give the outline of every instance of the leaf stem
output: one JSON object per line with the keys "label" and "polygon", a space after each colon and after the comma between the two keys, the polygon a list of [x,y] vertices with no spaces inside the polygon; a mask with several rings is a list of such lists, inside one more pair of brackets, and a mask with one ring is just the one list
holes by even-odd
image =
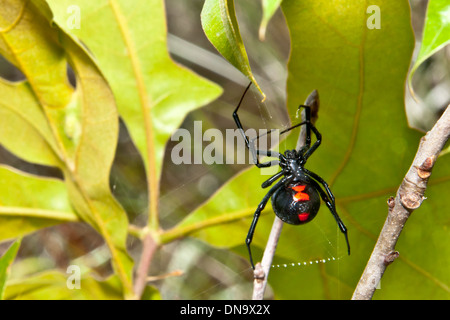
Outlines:
{"label": "leaf stem", "polygon": [[41,218],[54,220],[58,220],[64,222],[73,222],[80,221],[77,215],[73,213],[61,211],[40,209],[35,208],[19,207],[14,207],[0,206],[0,216],[9,216],[13,217],[24,216],[32,218]]}
{"label": "leaf stem", "polygon": [[352,298],[354,300],[367,300],[371,299],[388,265],[392,263],[398,257],[399,253],[395,250],[395,246],[407,220],[413,211],[419,207],[424,199],[424,195],[431,172],[436,160],[448,139],[450,135],[450,109],[448,106],[447,109],[433,127],[421,140],[415,157],[398,190],[395,198],[391,197],[388,201],[388,215],[369,260],[354,292]]}
{"label": "leaf stem", "polygon": [[162,232],[160,238],[162,244],[171,242],[175,240],[186,236],[199,230],[217,225],[234,222],[234,221],[250,217],[252,214],[252,209],[249,208],[244,210],[230,214],[220,216],[198,222],[199,223],[190,224],[186,226],[178,226],[169,230]]}

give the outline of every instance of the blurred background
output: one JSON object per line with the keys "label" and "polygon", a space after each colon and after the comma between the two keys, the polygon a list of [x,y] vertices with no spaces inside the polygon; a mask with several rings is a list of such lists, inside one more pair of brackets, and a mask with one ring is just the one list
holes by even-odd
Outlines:
{"label": "blurred background", "polygon": [[[235,129],[232,113],[248,83],[247,79],[219,55],[207,39],[201,27],[200,14],[204,0],[165,0],[169,51],[175,61],[218,84],[224,89],[222,96],[210,104],[189,114],[181,126],[192,133],[194,121],[202,121],[202,129],[217,128],[223,132],[227,129]],[[164,299],[248,299],[251,295],[253,275],[246,258],[238,256],[228,251],[215,248],[193,238],[188,238],[166,245],[157,253],[149,274],[156,277],[177,270],[182,270],[182,275],[158,279],[153,283],[160,291]],[[258,40],[258,30],[262,15],[261,0],[236,0],[235,5],[241,33],[246,47],[253,73],[267,95],[267,99],[263,104],[257,91],[251,91],[244,99],[245,108],[241,109],[240,116],[245,128],[284,128],[289,126],[289,118],[285,106],[286,66],[289,56],[290,45],[288,32],[282,12],[278,10],[268,25],[265,41]],[[68,265],[80,262],[91,268],[100,276],[107,276],[111,271],[108,250],[100,236],[90,226],[80,223],[70,223],[45,229],[28,236],[23,240],[13,274],[18,277],[52,268],[59,268],[65,272]],[[207,199],[230,178],[249,165],[193,164],[174,165],[170,159],[171,150],[179,142],[170,140],[167,145],[161,182],[160,219],[162,228],[170,228]],[[427,132],[450,102],[450,45],[427,60],[417,71],[413,79],[414,92],[420,99],[416,100],[411,97],[409,90],[405,89],[405,109],[411,127]],[[144,225],[146,220],[147,196],[144,168],[141,159],[126,130],[122,124],[116,157],[111,174],[111,189],[128,213],[131,224],[139,226]],[[19,159],[0,146],[0,162],[34,174],[57,177],[63,177],[57,169],[30,164]],[[412,24],[416,37],[415,56],[418,52],[427,4],[427,0],[410,0],[412,11]],[[20,72],[0,56],[0,76],[10,81],[20,81],[25,78]],[[135,258],[140,252],[140,241],[130,235],[128,243],[129,250]],[[0,255],[5,251],[11,242],[0,243]],[[192,141],[192,147],[202,147],[202,141]],[[74,83],[70,68],[67,76]],[[269,299],[272,295],[269,287],[266,295]]]}

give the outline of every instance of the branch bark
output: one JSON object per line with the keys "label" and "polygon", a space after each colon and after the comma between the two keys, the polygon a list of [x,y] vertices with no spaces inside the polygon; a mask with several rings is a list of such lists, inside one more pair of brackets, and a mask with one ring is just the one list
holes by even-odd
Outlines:
{"label": "branch bark", "polygon": [[424,199],[424,195],[431,172],[436,160],[449,138],[450,132],[450,108],[448,106],[446,110],[430,131],[421,139],[419,147],[414,159],[398,190],[395,198],[392,197],[388,199],[388,215],[373,251],[369,260],[352,297],[353,300],[367,300],[371,299],[388,265],[390,264],[398,257],[399,253],[395,250],[395,246],[407,220],[413,211],[419,207]]}
{"label": "branch bark", "polygon": [[255,265],[254,276],[253,300],[263,300],[264,294],[267,284],[269,272],[271,267],[273,258],[275,254],[276,249],[283,225],[283,221],[277,217],[275,218],[263,256],[262,262]]}
{"label": "branch bark", "polygon": [[153,256],[158,246],[158,244],[150,233],[146,233],[143,239],[142,244],[142,252],[139,264],[136,271],[136,276],[134,286],[135,299],[140,299],[144,291],[147,284],[147,275],[149,267],[150,267]]}
{"label": "branch bark", "polygon": [[[255,265],[254,275],[253,300],[261,300],[263,299],[268,280],[268,277],[271,266],[283,225],[283,221],[277,217],[275,218],[263,256],[262,262]],[[305,102],[306,105],[311,107],[311,120],[314,124],[318,117],[319,103],[319,96],[317,90],[314,90],[308,97]],[[302,126],[296,146],[296,150],[298,150],[305,144],[306,136],[306,131],[304,126]],[[302,119],[305,118],[303,110],[302,115]]]}

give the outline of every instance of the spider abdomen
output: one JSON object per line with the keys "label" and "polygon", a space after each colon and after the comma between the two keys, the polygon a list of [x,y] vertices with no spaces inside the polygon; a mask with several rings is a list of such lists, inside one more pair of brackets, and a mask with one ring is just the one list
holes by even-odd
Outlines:
{"label": "spider abdomen", "polygon": [[318,192],[313,187],[308,184],[300,183],[295,183],[282,187],[275,192],[272,197],[272,206],[275,213],[283,222],[295,225],[303,224],[312,220],[316,215],[320,207],[320,198]]}

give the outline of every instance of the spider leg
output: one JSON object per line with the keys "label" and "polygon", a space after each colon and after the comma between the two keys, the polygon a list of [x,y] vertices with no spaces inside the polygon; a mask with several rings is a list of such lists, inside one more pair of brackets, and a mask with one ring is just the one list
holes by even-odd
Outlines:
{"label": "spider leg", "polygon": [[321,178],[317,175],[309,171],[305,170],[310,176],[320,181],[324,186],[327,192],[323,191],[318,182],[310,178],[310,183],[319,193],[322,199],[325,203],[335,219],[341,232],[344,234],[346,240],[348,252],[348,255],[350,255],[350,244],[349,244],[347,228],[340,218],[336,210],[334,196],[329,188],[327,183]]}
{"label": "spider leg", "polygon": [[308,123],[307,121],[302,121],[304,122],[299,123],[288,128],[280,132],[280,135],[288,132],[302,125],[304,125]]}
{"label": "spider leg", "polygon": [[[316,137],[319,137],[319,141],[321,139],[321,135],[318,131],[310,121],[311,120],[307,120],[301,122],[286,129],[280,132],[280,135],[288,132],[294,129],[303,125],[306,125],[306,134],[304,147],[305,146],[307,147],[305,148],[309,151],[311,143],[311,133],[310,135],[311,129],[312,129],[316,135]],[[318,142],[316,141],[315,145],[313,145],[314,149],[310,152],[312,153],[320,144],[320,141]],[[298,107],[305,107],[305,110],[309,110],[309,106],[302,106]],[[299,143],[297,143],[297,147],[296,150],[300,149],[299,148]],[[307,119],[311,117],[308,115]],[[311,113],[307,112],[307,114]],[[300,135],[299,138],[300,140]]]}
{"label": "spider leg", "polygon": [[[307,135],[305,140],[305,144],[308,148],[304,155],[303,156],[305,160],[306,161],[309,157],[319,146],[321,144],[322,136],[315,126],[310,122],[308,121],[304,121],[302,122],[297,124],[280,132],[280,135],[292,130],[302,125],[306,125],[307,127]],[[314,143],[311,147],[309,147],[311,143],[311,136],[308,132],[310,130],[312,130],[316,137],[316,141]],[[306,107],[308,106],[304,106],[302,107]],[[309,106],[308,108],[305,110],[308,110]]]}
{"label": "spider leg", "polygon": [[333,205],[335,205],[335,198],[327,182],[318,175],[315,173],[310,171],[305,168],[303,168],[303,171],[308,175],[313,178],[321,184],[322,184],[330,200],[332,201]]}
{"label": "spider leg", "polygon": [[248,147],[252,155],[254,163],[258,168],[269,167],[277,165],[279,165],[279,160],[275,160],[269,161],[263,163],[259,162],[259,157],[257,156],[262,155],[270,157],[280,158],[280,154],[278,152],[270,150],[260,150],[255,148],[255,144],[254,141],[267,134],[266,132],[265,134],[259,135],[256,137],[250,140]]}
{"label": "spider leg", "polygon": [[[308,149],[303,156],[306,161],[311,155],[319,146],[321,144],[322,136],[320,133],[311,121],[311,107],[304,105],[300,105],[298,109],[303,108],[305,109],[305,121],[302,122],[290,128],[289,128],[282,132],[283,133],[301,125],[306,124],[306,133],[305,142],[304,146]],[[312,130],[316,137],[315,143],[311,147],[311,132]],[[299,143],[297,143],[297,149],[299,149]]]}
{"label": "spider leg", "polygon": [[262,183],[261,187],[264,188],[266,188],[273,184],[273,182],[274,182],[280,178],[280,177],[284,175],[284,171],[280,171]]}
{"label": "spider leg", "polygon": [[276,183],[267,193],[259,204],[254,214],[254,216],[246,238],[246,244],[248,251],[251,265],[253,269],[255,269],[252,256],[250,244],[251,244],[256,226],[257,223],[260,215],[262,211],[265,207],[270,198],[279,188],[283,187],[284,183],[289,180],[290,180],[294,177],[291,176],[287,176],[289,177],[285,177]]}
{"label": "spider leg", "polygon": [[306,161],[311,155],[319,146],[320,145],[322,140],[322,136],[315,126],[312,123],[308,122],[307,128],[308,127],[312,130],[316,137],[316,140],[312,146],[307,150],[303,156],[303,157],[305,160]]}
{"label": "spider leg", "polygon": [[252,83],[250,82],[248,86],[246,88],[235,110],[233,113],[233,118],[238,128],[244,139],[247,146],[248,148],[249,146],[249,140],[247,136],[245,134],[244,130],[237,113],[242,103],[243,99],[245,95],[249,89]]}
{"label": "spider leg", "polygon": [[274,166],[279,164],[279,160],[274,160],[262,163],[259,162],[258,155],[265,155],[271,157],[279,157],[279,153],[274,151],[266,150],[259,150],[255,148],[254,141],[258,139],[262,136],[267,134],[267,133],[256,137],[251,140],[246,135],[243,127],[238,115],[238,111],[242,103],[244,97],[246,93],[249,89],[251,85],[251,82],[246,88],[233,114],[233,118],[239,131],[244,139],[245,143],[247,147],[250,151],[252,155],[255,165],[259,168]]}

